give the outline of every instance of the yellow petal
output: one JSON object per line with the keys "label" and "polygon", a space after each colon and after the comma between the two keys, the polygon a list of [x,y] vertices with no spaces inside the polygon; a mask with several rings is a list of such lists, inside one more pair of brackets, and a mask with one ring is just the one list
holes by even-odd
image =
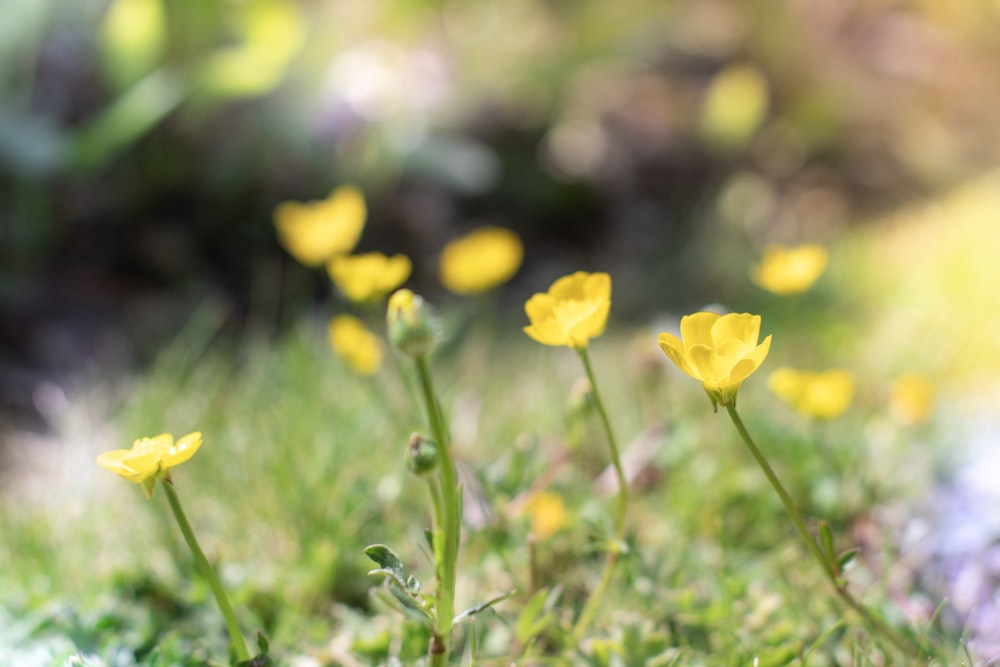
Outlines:
{"label": "yellow petal", "polygon": [[731,313],[721,317],[712,325],[711,334],[713,342],[717,345],[734,340],[743,342],[748,349],[758,343],[761,317],[744,313]]}
{"label": "yellow petal", "polygon": [[666,332],[658,334],[658,342],[661,348],[668,357],[684,372],[695,379],[700,379],[690,365],[686,359],[684,345],[675,335]]}
{"label": "yellow petal", "polygon": [[168,447],[162,456],[162,468],[167,469],[171,468],[190,459],[197,451],[200,447],[202,443],[202,434],[199,432],[193,432],[179,439],[176,444]]}
{"label": "yellow petal", "polygon": [[712,335],[712,326],[721,318],[718,314],[707,312],[699,312],[682,317],[680,325],[681,337],[684,343],[685,348],[698,344],[709,346],[715,345]]}

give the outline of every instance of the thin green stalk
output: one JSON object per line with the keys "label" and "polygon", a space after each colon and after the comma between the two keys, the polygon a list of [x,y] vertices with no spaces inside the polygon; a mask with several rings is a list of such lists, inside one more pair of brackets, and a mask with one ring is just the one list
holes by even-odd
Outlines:
{"label": "thin green stalk", "polygon": [[[418,354],[414,359],[432,434],[438,446],[440,480],[441,484],[440,503],[435,501],[435,566],[438,583],[436,602],[436,627],[433,633],[429,654],[430,666],[435,667],[447,666],[450,647],[452,626],[454,618],[454,605],[457,558],[461,525],[458,477],[443,416],[433,386],[426,357]],[[439,552],[438,539],[443,541]]]}
{"label": "thin green stalk", "polygon": [[778,495],[807,549],[823,570],[824,574],[839,598],[862,617],[869,626],[903,652],[912,657],[918,657],[922,650],[904,638],[855,599],[839,576],[838,570],[839,566],[827,557],[809,531],[801,514],[787,491],[750,435],[736,409],[734,402],[724,404],[728,413],[743,441]]}
{"label": "thin green stalk", "polygon": [[183,510],[178,497],[170,480],[162,480],[164,490],[175,518],[201,572],[207,581],[215,597],[225,621],[230,637],[230,646],[238,662],[249,661],[251,657],[247,648],[232,607],[221,583],[199,545]]}
{"label": "thin green stalk", "polygon": [[615,541],[608,554],[598,585],[592,592],[574,628],[571,636],[573,644],[578,644],[597,610],[609,585],[615,568],[620,558],[625,534],[628,503],[627,485],[616,440],[605,408],[599,392],[587,350],[583,348],[578,351],[591,387],[591,395],[607,437],[613,467],[615,471],[618,485],[617,504],[615,519]]}

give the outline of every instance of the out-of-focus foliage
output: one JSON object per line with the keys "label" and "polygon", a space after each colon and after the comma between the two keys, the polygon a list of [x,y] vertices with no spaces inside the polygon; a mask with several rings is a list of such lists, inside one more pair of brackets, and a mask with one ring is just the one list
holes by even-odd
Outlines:
{"label": "out-of-focus foliage", "polygon": [[[377,217],[370,244],[386,239],[422,262],[417,278],[431,273],[425,264],[457,230],[484,217],[540,244],[554,276],[584,252],[600,267],[628,258],[635,274],[652,271],[665,281],[691,275],[678,250],[703,266],[708,255],[717,268],[706,278],[723,285],[730,255],[749,243],[822,241],[862,212],[947,184],[996,161],[999,144],[994,73],[1000,61],[1000,42],[991,28],[1000,15],[996,2],[773,3],[762,0],[625,0],[618,2],[539,3],[530,1],[367,2],[266,0],[170,3],[159,0],[90,0],[63,7],[51,1],[8,0],[0,8],[0,179],[5,281],[19,282],[88,247],[79,240],[116,232],[122,240],[92,254],[106,265],[144,265],[159,279],[184,282],[223,265],[237,294],[250,292],[254,262],[276,256],[268,212],[283,198],[316,199],[342,181],[358,181],[373,197]],[[724,243],[707,246],[703,235],[721,227],[729,232]],[[173,240],[155,263],[146,256],[164,235]]]}

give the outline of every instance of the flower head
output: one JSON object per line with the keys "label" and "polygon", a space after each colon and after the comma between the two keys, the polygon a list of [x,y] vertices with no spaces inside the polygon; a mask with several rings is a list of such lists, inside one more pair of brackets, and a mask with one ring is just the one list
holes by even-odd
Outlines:
{"label": "flower head", "polygon": [[892,386],[890,399],[892,411],[897,418],[906,423],[913,424],[920,424],[929,420],[933,411],[935,390],[933,384],[926,376],[916,373],[912,373],[900,376]]}
{"label": "flower head", "polygon": [[670,359],[682,370],[694,379],[701,381],[713,404],[734,405],[737,393],[742,382],[761,365],[768,353],[771,341],[770,334],[758,345],[761,317],[755,315],[734,313],[721,316],[715,313],[699,312],[682,318],[680,323],[681,339],[669,333],[661,333],[658,338],[660,346]]}
{"label": "flower head", "polygon": [[608,273],[590,273],[578,271],[555,281],[546,293],[535,294],[525,303],[525,310],[531,324],[523,328],[526,334],[542,344],[556,346],[565,345],[578,350],[586,348],[590,339],[601,335],[605,328],[611,302],[611,279]]}
{"label": "flower head", "polygon": [[330,320],[328,327],[328,337],[331,346],[338,356],[345,361],[350,368],[360,375],[365,376],[375,375],[381,367],[382,361],[382,352],[377,336],[367,329],[359,319],[350,315],[338,315]]}
{"label": "flower head", "polygon": [[447,244],[442,251],[440,259],[439,276],[442,285],[451,292],[464,295],[489,291],[510,280],[520,268],[523,257],[523,245],[519,236],[511,230],[490,226],[477,229]]}
{"label": "flower head", "polygon": [[772,372],[768,377],[768,387],[776,395],[789,404],[802,415],[822,419],[833,419],[844,413],[850,405],[854,394],[854,377],[848,370],[837,369],[819,373],[783,367]]}
{"label": "flower head", "polygon": [[761,262],[751,270],[751,279],[759,286],[775,294],[783,295],[799,293],[808,290],[823,272],[826,267],[828,259],[827,251],[821,246],[814,243],[795,247],[772,245],[765,248]]}
{"label": "flower head", "polygon": [[140,483],[147,498],[152,498],[156,479],[165,476],[171,468],[190,459],[202,444],[202,436],[200,432],[193,432],[183,437],[175,443],[172,434],[165,433],[152,438],[145,437],[134,441],[131,449],[121,449],[105,452],[98,456],[96,463],[134,483]]}
{"label": "flower head", "polygon": [[326,265],[329,275],[340,291],[350,300],[356,302],[365,302],[379,299],[400,286],[409,278],[412,268],[410,260],[407,256],[400,254],[389,257],[381,253],[336,256]]}
{"label": "flower head", "polygon": [[387,310],[387,325],[389,340],[401,351],[413,357],[424,356],[430,353],[436,342],[438,324],[429,312],[422,298],[408,289],[400,289],[393,293],[389,299]]}
{"label": "flower head", "polygon": [[568,522],[568,513],[562,498],[557,494],[547,491],[542,491],[532,495],[525,506],[525,511],[529,517],[532,531],[539,539],[547,539],[564,528]]}
{"label": "flower head", "polygon": [[310,267],[318,266],[338,255],[350,252],[358,242],[366,220],[366,207],[362,193],[354,186],[346,185],[337,188],[327,199],[315,202],[303,203],[290,201],[279,204],[274,211],[274,221],[280,244],[301,263]]}

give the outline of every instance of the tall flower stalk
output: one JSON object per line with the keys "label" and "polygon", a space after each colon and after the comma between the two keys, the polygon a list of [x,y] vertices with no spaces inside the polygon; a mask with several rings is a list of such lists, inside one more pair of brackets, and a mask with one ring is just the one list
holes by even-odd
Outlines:
{"label": "tall flower stalk", "polygon": [[611,301],[611,279],[607,273],[590,273],[579,271],[556,280],[547,292],[533,295],[525,304],[525,311],[531,323],[523,329],[527,335],[545,345],[570,347],[578,352],[590,385],[592,398],[606,434],[612,463],[618,483],[617,504],[614,523],[614,540],[609,548],[605,565],[598,583],[591,593],[573,628],[570,638],[573,645],[578,644],[589,627],[607,589],[624,548],[628,502],[628,491],[617,443],[593,371],[588,352],[589,339],[602,335],[605,328]]}
{"label": "tall flower stalk", "polygon": [[147,499],[152,499],[157,481],[161,482],[172,512],[199,570],[209,585],[218,604],[230,637],[230,649],[238,663],[248,663],[251,659],[233,609],[219,579],[200,546],[181,505],[170,474],[173,467],[188,460],[202,445],[201,433],[195,432],[182,437],[175,443],[172,435],[167,433],[151,438],[136,439],[131,449],[121,449],[102,453],[97,460],[98,464],[130,481],[140,484]]}
{"label": "tall flower stalk", "polygon": [[807,550],[822,570],[838,599],[857,613],[872,630],[911,657],[920,656],[921,650],[857,601],[842,578],[842,564],[832,549],[832,537],[828,532],[820,542],[812,535],[795,503],[764,455],[751,437],[736,408],[736,398],[742,382],[762,364],[770,348],[771,336],[758,343],[761,317],[748,314],[730,314],[722,316],[712,313],[697,313],[681,318],[681,339],[669,333],[661,333],[659,337],[660,346],[670,359],[687,374],[700,381],[716,409],[720,403],[725,408],[742,440],[775,491]]}
{"label": "tall flower stalk", "polygon": [[437,587],[435,594],[428,659],[431,667],[442,667],[448,664],[451,646],[452,629],[456,619],[454,604],[456,583],[456,572],[461,530],[461,491],[450,442],[450,435],[433,384],[428,362],[428,357],[435,343],[436,327],[419,297],[405,288],[393,294],[389,301],[387,315],[389,338],[396,347],[413,360],[427,417],[435,447],[421,450],[419,443],[410,446],[414,453],[421,457],[421,451],[432,452],[434,460],[420,464],[431,474],[426,475],[430,491],[432,510],[432,539]]}

